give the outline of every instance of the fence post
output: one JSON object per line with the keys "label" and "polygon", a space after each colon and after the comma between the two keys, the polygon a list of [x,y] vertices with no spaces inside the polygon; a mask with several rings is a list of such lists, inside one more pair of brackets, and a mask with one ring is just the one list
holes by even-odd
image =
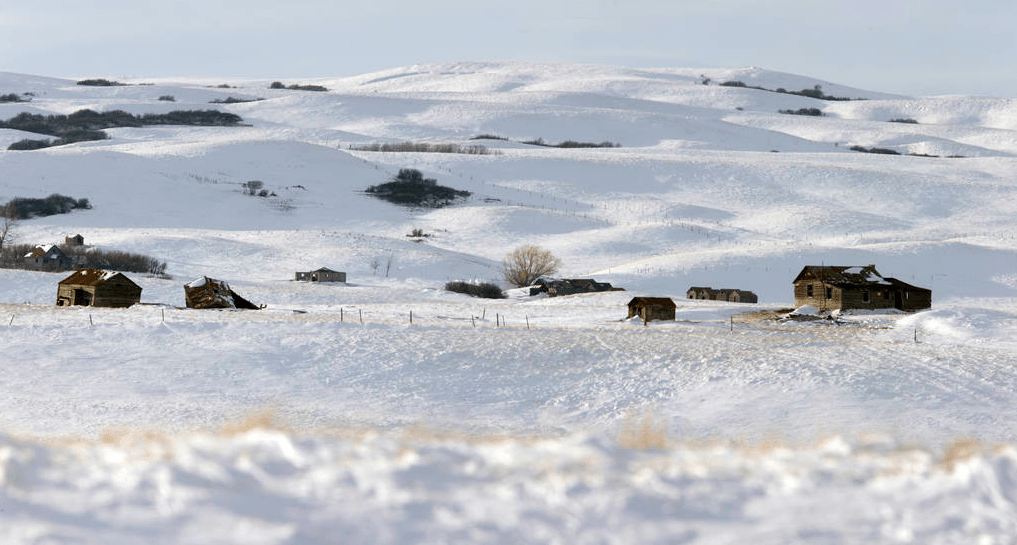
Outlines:
{"label": "fence post", "polygon": [[471,315],[471,322],[474,328],[476,328],[475,317]]}
{"label": "fence post", "polygon": [[413,313],[411,309],[409,312],[409,323],[412,324],[413,322]]}
{"label": "fence post", "polygon": [[161,309],[162,313],[162,321],[164,324],[165,320],[165,308]]}
{"label": "fence post", "polygon": [[528,316],[524,316],[526,323],[526,329],[528,330],[530,329],[528,320]]}
{"label": "fence post", "polygon": [[358,309],[359,312],[360,322],[362,325],[363,323],[362,309]]}
{"label": "fence post", "polygon": [[15,316],[13,313],[12,315],[8,325],[11,326],[13,322]]}
{"label": "fence post", "polygon": [[92,320],[92,316],[93,315],[89,314],[89,321],[90,325],[94,325]]}
{"label": "fence post", "polygon": [[343,322],[344,320],[344,311],[342,307],[340,309],[340,321]]}

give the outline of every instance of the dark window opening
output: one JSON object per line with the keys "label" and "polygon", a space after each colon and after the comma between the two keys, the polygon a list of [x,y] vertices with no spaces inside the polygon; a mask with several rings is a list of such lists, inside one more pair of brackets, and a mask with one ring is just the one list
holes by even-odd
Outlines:
{"label": "dark window opening", "polygon": [[867,303],[870,300],[868,291],[863,291],[862,294],[862,301]]}
{"label": "dark window opening", "polygon": [[806,285],[807,297],[812,297],[813,295],[813,287],[810,283],[809,285]]}
{"label": "dark window opening", "polygon": [[825,291],[825,295],[826,299],[832,299],[832,288],[830,287],[826,287]]}

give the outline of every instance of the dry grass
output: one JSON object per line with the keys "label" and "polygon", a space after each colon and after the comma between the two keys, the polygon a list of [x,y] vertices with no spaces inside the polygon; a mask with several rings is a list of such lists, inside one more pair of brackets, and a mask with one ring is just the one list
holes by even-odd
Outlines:
{"label": "dry grass", "polygon": [[667,436],[666,426],[663,422],[658,423],[649,415],[644,415],[640,420],[631,415],[626,420],[617,438],[618,443],[621,447],[637,450],[663,450],[672,445]]}
{"label": "dry grass", "polygon": [[959,439],[947,446],[940,463],[948,471],[953,471],[957,465],[983,452],[984,446],[979,441],[972,439]]}

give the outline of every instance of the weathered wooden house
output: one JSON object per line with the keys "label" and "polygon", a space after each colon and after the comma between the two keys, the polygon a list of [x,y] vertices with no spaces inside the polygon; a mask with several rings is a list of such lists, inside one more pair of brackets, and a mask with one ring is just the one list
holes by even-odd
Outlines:
{"label": "weathered wooden house", "polygon": [[84,239],[82,235],[78,234],[70,237],[65,237],[65,246],[84,246]]}
{"label": "weathered wooden house", "polygon": [[529,290],[529,295],[533,296],[542,293],[547,293],[549,297],[577,294],[578,293],[587,293],[607,291],[625,291],[620,288],[614,288],[610,283],[604,282],[598,282],[592,279],[542,279],[537,280]]}
{"label": "weathered wooden house", "polygon": [[31,269],[54,271],[69,270],[72,266],[72,260],[57,245],[45,245],[37,246],[23,257],[25,267]]}
{"label": "weathered wooden house", "polygon": [[874,265],[865,266],[805,266],[793,281],[795,306],[811,305],[821,310],[834,310],[865,309],[869,310],[894,308],[907,311],[921,310],[931,307],[931,290],[911,285],[897,279],[881,276],[876,270]]}
{"label": "weathered wooden house", "polygon": [[241,309],[258,310],[259,307],[234,292],[225,281],[218,280],[204,276],[184,285],[186,307],[197,309]]}
{"label": "weathered wooden house", "polygon": [[100,307],[128,307],[139,302],[142,288],[121,273],[88,268],[77,271],[58,283],[57,306],[64,306],[78,305]]}
{"label": "weathered wooden house", "polygon": [[690,287],[687,293],[687,299],[710,300],[714,300],[744,303],[758,303],[758,296],[752,292],[746,290],[725,288],[719,289],[714,289],[710,287]]}
{"label": "weathered wooden house", "polygon": [[324,267],[313,271],[295,273],[295,280],[299,281],[322,282],[346,282],[346,273],[332,270]]}
{"label": "weathered wooden house", "polygon": [[628,312],[627,319],[638,315],[644,323],[654,320],[663,321],[671,321],[675,320],[676,305],[672,299],[664,297],[635,297],[628,302]]}

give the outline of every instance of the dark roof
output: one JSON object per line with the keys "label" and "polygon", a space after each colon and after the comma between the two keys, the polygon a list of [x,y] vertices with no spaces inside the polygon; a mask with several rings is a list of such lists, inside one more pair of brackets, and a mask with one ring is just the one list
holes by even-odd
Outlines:
{"label": "dark roof", "polygon": [[98,286],[118,277],[130,284],[140,288],[140,287],[121,273],[113,271],[105,271],[97,269],[87,268],[78,270],[63,280],[58,283],[62,285],[75,285]]}
{"label": "dark roof", "polygon": [[628,306],[636,306],[657,305],[668,308],[675,308],[677,306],[671,298],[663,297],[635,297],[629,301]]}
{"label": "dark roof", "polygon": [[805,266],[792,283],[804,280],[814,279],[828,284],[861,286],[881,284],[886,285],[886,280],[876,270],[874,264],[865,266]]}
{"label": "dark roof", "polygon": [[813,279],[840,287],[865,287],[892,286],[897,288],[932,292],[930,290],[909,284],[891,277],[882,277],[876,270],[874,265],[848,267],[844,266],[806,266],[793,281],[796,285],[799,281]]}
{"label": "dark roof", "polygon": [[341,271],[337,271],[327,268],[323,267],[310,272],[325,272],[338,273]]}

